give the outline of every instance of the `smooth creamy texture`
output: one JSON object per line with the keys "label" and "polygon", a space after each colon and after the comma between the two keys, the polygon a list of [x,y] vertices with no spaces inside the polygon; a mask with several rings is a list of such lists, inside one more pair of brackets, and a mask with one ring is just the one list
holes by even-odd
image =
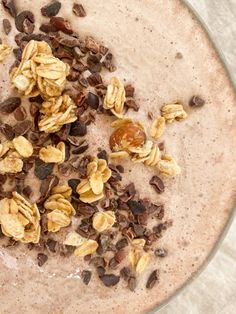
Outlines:
{"label": "smooth creamy texture", "polygon": [[[163,103],[179,100],[186,104],[189,117],[185,122],[169,125],[163,138],[166,143],[167,151],[176,158],[182,168],[182,175],[174,179],[165,179],[166,192],[159,197],[147,183],[154,171],[142,165],[132,165],[132,172],[125,175],[124,182],[134,181],[142,197],[147,196],[154,201],[163,201],[166,205],[166,218],[173,218],[174,224],[166,233],[159,243],[169,250],[169,255],[165,259],[153,261],[149,268],[139,279],[138,287],[135,293],[129,292],[122,281],[116,288],[105,288],[96,278],[95,272],[88,287],[83,284],[79,278],[79,271],[89,267],[75,257],[67,259],[50,257],[47,263],[40,269],[36,264],[36,252],[30,252],[26,249],[0,249],[1,312],[6,313],[51,313],[56,314],[85,313],[143,313],[155,307],[165,300],[179,288],[196,272],[206,259],[225,225],[232,210],[236,194],[236,153],[235,126],[236,110],[234,93],[224,69],[206,36],[195,19],[183,5],[177,0],[140,1],[134,0],[119,2],[115,0],[95,2],[88,0],[84,2],[88,16],[84,19],[76,18],[71,13],[72,1],[64,1],[63,8],[60,14],[72,21],[74,26],[82,36],[88,34],[94,35],[112,50],[116,58],[118,70],[116,75],[135,85],[137,97],[141,108],[138,114],[130,112],[130,116],[143,122],[147,129],[151,123],[147,118],[147,111],[158,112]],[[97,118],[97,123],[89,128],[89,134],[94,152],[99,145],[107,149],[110,118]],[[13,58],[6,64],[0,64],[0,93],[1,99],[10,96],[13,92],[9,87],[8,70]],[[144,288],[149,273],[157,267],[161,272],[160,283],[153,290],[148,291]],[[208,102],[202,109],[192,110],[187,105],[189,98],[194,94],[199,94]],[[49,1],[40,1],[40,5],[29,1],[18,1],[21,8],[29,8],[38,13],[37,22],[41,19],[39,8]],[[184,55],[181,60],[175,58],[177,51]],[[3,34],[3,42],[11,42]],[[125,169],[131,169],[131,164],[127,163]],[[7,16],[1,7],[1,16]],[[107,81],[111,75],[107,73]]]}

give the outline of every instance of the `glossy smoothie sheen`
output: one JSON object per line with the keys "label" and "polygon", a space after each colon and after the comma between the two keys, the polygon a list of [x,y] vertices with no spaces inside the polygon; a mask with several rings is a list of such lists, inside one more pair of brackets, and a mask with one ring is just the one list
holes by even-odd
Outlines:
{"label": "glossy smoothie sheen", "polygon": [[[149,180],[155,173],[155,169],[139,164],[124,162],[125,171],[123,183],[134,182],[142,197],[148,197],[154,202],[164,202],[166,210],[166,219],[173,219],[173,225],[159,242],[158,246],[166,248],[169,253],[165,259],[153,259],[147,270],[139,278],[138,286],[135,292],[129,292],[124,281],[114,288],[104,287],[98,279],[94,270],[90,284],[86,287],[80,278],[80,271],[89,267],[83,260],[73,256],[68,258],[49,256],[48,262],[41,268],[36,263],[37,251],[30,251],[22,245],[11,248],[0,248],[1,313],[32,313],[37,314],[112,313],[116,314],[145,313],[163,303],[194,275],[206,260],[229,219],[236,196],[236,101],[233,89],[224,68],[202,28],[186,7],[179,0],[157,0],[101,1],[86,0],[83,4],[87,12],[87,18],[79,18],[73,15],[72,10],[73,1],[62,1],[62,8],[59,15],[68,19],[81,36],[91,35],[110,48],[115,57],[117,68],[116,76],[135,86],[137,99],[140,106],[138,114],[130,111],[127,115],[142,122],[148,130],[151,123],[147,116],[148,111],[157,115],[162,104],[179,100],[184,104],[189,116],[184,122],[169,124],[163,137],[167,150],[178,162],[182,169],[182,174],[175,178],[164,178],[166,192],[159,197],[149,184]],[[91,149],[87,153],[96,154],[98,146],[108,150],[111,117],[99,115],[96,120],[88,129],[88,139]],[[8,71],[15,58],[11,55],[0,66],[0,98],[4,99],[17,93],[10,87]],[[49,1],[16,1],[19,11],[25,9],[34,11],[37,27],[47,19],[41,17],[40,8]],[[151,290],[146,290],[145,285],[150,272],[156,268],[160,270],[160,282]],[[206,100],[205,106],[199,109],[191,109],[188,105],[189,99],[196,93]],[[28,182],[35,188],[32,201],[37,200],[39,183],[29,174]],[[0,33],[3,42],[14,45],[14,27],[9,36]],[[9,18],[0,4],[0,16]],[[0,120],[12,124],[11,118],[4,116]],[[106,80],[109,81],[111,74],[107,73]],[[69,179],[61,177],[61,183]],[[26,109],[29,102],[25,101]]]}

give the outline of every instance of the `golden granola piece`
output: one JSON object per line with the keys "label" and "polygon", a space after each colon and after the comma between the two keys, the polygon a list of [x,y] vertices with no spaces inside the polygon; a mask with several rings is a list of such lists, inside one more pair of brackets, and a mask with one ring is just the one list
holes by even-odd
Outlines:
{"label": "golden granola piece", "polygon": [[39,154],[39,158],[46,163],[56,163],[60,164],[64,162],[65,160],[65,146],[64,142],[59,142],[56,147],[49,145],[46,147],[41,148]]}
{"label": "golden granola piece", "polygon": [[0,158],[3,157],[4,157],[4,156],[12,147],[12,143],[9,141],[7,141],[1,144],[0,142]]}
{"label": "golden granola piece", "polygon": [[51,98],[44,102],[40,110],[41,115],[39,122],[39,127],[40,131],[44,131],[46,133],[54,133],[60,130],[63,125],[72,123],[77,120],[76,111],[76,106],[72,100],[68,95],[64,95],[57,98]]}
{"label": "golden granola piece", "polygon": [[25,243],[38,243],[40,236],[40,215],[36,204],[31,204],[17,192],[13,192],[11,200],[6,198],[0,201],[0,224],[3,232],[7,237],[12,237],[17,241]]}
{"label": "golden granola piece", "polygon": [[139,250],[133,249],[132,248],[129,252],[128,258],[129,256],[129,261],[132,267],[133,268],[135,269],[138,262],[141,256],[141,251]]}
{"label": "golden granola piece", "polygon": [[86,240],[86,239],[79,235],[77,232],[74,231],[69,233],[66,236],[66,238],[63,243],[64,245],[68,245],[77,247],[84,243]]}
{"label": "golden granola piece", "polygon": [[56,97],[60,96],[65,86],[66,81],[66,77],[69,73],[69,65],[63,62],[57,58],[53,56],[51,49],[46,42],[40,42],[31,40],[24,49],[22,56],[22,60],[18,68],[13,68],[11,74],[11,78],[12,82],[17,89],[24,95],[31,95],[35,96],[41,93],[44,98]]}
{"label": "golden granola piece", "polygon": [[160,172],[165,175],[168,176],[175,176],[181,173],[181,169],[178,165],[176,161],[169,155],[163,155],[157,164],[157,166]]}
{"label": "golden granola piece", "polygon": [[9,45],[5,44],[0,44],[0,62],[1,62],[11,53],[12,49]]}
{"label": "golden granola piece", "polygon": [[107,90],[106,96],[105,96],[103,105],[104,109],[110,109],[115,116],[121,117],[123,112],[125,100],[126,100],[125,93],[125,89],[123,83],[117,77],[113,77],[110,84],[108,85]]}
{"label": "golden granola piece", "polygon": [[23,167],[23,162],[20,158],[16,157],[7,157],[2,160],[0,160],[0,172],[1,174],[12,173],[18,173],[22,171]]}
{"label": "golden granola piece", "polygon": [[20,155],[20,156],[24,158],[28,158],[28,157],[32,156],[33,152],[33,147],[31,143],[24,137],[23,136],[19,136],[15,138],[14,138],[12,142],[15,149]]}
{"label": "golden granola piece", "polygon": [[74,251],[74,255],[79,257],[83,257],[87,255],[89,255],[95,253],[98,247],[98,243],[96,241],[92,240],[87,240],[82,244]]}
{"label": "golden granola piece", "polygon": [[111,176],[111,171],[108,166],[106,161],[102,159],[98,159],[95,157],[87,166],[87,178],[82,180],[79,185],[78,185],[76,190],[79,195],[80,193],[80,200],[86,203],[91,203],[96,201],[99,200],[104,197],[103,191],[104,189],[104,184],[108,181]]}
{"label": "golden granola piece", "polygon": [[112,159],[127,159],[129,157],[129,153],[125,151],[120,151],[118,152],[113,152],[109,154],[109,158]]}
{"label": "golden granola piece", "polygon": [[180,121],[187,118],[187,114],[184,109],[182,104],[178,103],[174,103],[176,104],[170,104],[164,105],[161,109],[161,113],[162,117],[164,117],[167,123],[171,123],[175,121],[174,120]]}
{"label": "golden granola piece", "polygon": [[94,214],[93,219],[93,228],[100,233],[109,230],[113,226],[116,221],[116,217],[114,212],[112,211],[107,211],[103,212],[99,212]]}
{"label": "golden granola piece", "polygon": [[59,194],[63,196],[64,198],[69,199],[70,199],[70,198],[72,194],[72,188],[70,186],[66,185],[59,185],[55,187],[54,187],[51,192],[52,195],[57,194]]}
{"label": "golden granola piece", "polygon": [[160,116],[158,116],[153,122],[151,126],[150,134],[154,139],[158,139],[163,135],[165,128],[165,118]]}
{"label": "golden granola piece", "polygon": [[72,193],[72,189],[69,186],[65,185],[59,185],[55,187],[52,190],[51,194],[44,203],[45,210],[46,209],[51,211],[51,212],[47,214],[48,224],[48,230],[52,232],[56,232],[58,231],[63,227],[67,227],[71,222],[72,216],[74,216],[76,212],[70,201],[70,197]]}
{"label": "golden granola piece", "polygon": [[149,253],[144,253],[140,258],[137,263],[136,267],[136,271],[137,273],[141,273],[145,270],[147,266],[150,262],[151,258],[151,254]]}
{"label": "golden granola piece", "polygon": [[139,249],[143,249],[146,243],[145,239],[141,239],[143,238],[140,239],[136,239],[132,240],[131,244],[134,248]]}
{"label": "golden granola piece", "polygon": [[156,166],[161,157],[161,153],[159,148],[158,145],[153,145],[152,149],[149,155],[148,156],[148,157],[144,162],[145,165],[150,166]]}

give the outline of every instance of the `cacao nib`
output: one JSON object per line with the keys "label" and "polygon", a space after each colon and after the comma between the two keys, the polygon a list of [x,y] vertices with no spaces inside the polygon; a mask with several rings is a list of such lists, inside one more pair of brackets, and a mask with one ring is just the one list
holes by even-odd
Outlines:
{"label": "cacao nib", "polygon": [[69,180],[68,181],[68,185],[72,188],[73,192],[76,192],[76,189],[78,185],[80,182],[80,180],[78,179],[71,179]]}
{"label": "cacao nib", "polygon": [[128,287],[130,291],[134,292],[136,287],[137,287],[137,281],[136,277],[131,276],[128,280]]}
{"label": "cacao nib", "polygon": [[99,97],[96,95],[90,92],[87,95],[85,102],[93,109],[97,110],[99,106]]}
{"label": "cacao nib", "polygon": [[88,285],[90,281],[92,276],[92,272],[87,270],[83,270],[81,274],[81,278],[82,278],[84,284],[87,285]]}
{"label": "cacao nib", "polygon": [[108,164],[108,156],[106,151],[104,150],[100,151],[97,155],[97,157],[100,159],[104,159]]}
{"label": "cacao nib", "polygon": [[153,176],[149,182],[150,185],[153,186],[157,193],[160,194],[164,192],[165,191],[165,187],[163,182],[161,178],[157,176]]}
{"label": "cacao nib", "polygon": [[0,103],[0,112],[4,114],[9,114],[15,111],[21,104],[21,98],[17,97],[11,97],[5,100]]}
{"label": "cacao nib", "polygon": [[12,27],[10,22],[9,19],[3,19],[3,28],[6,35],[8,35],[11,31]]}
{"label": "cacao nib", "polygon": [[157,282],[158,282],[159,278],[159,272],[156,270],[154,270],[149,277],[147,282],[146,287],[148,289],[152,289]]}
{"label": "cacao nib", "polygon": [[3,7],[8,11],[10,15],[14,18],[17,16],[17,12],[15,4],[15,0],[2,0]]}
{"label": "cacao nib", "polygon": [[57,249],[58,242],[53,239],[51,239],[49,238],[46,242],[45,244],[48,250],[53,253],[56,253]]}
{"label": "cacao nib", "polygon": [[125,267],[121,269],[120,271],[120,275],[125,281],[129,281],[128,280],[131,276],[131,271],[130,267]]}
{"label": "cacao nib", "polygon": [[35,176],[41,180],[43,180],[47,178],[50,174],[52,174],[53,169],[54,165],[55,164],[44,163],[41,159],[37,158],[35,161],[35,171],[34,169]]}
{"label": "cacao nib", "polygon": [[119,240],[116,244],[116,249],[119,250],[120,250],[126,247],[127,245],[128,247],[128,242],[126,238],[123,238]]}
{"label": "cacao nib", "polygon": [[38,266],[41,267],[47,262],[48,258],[48,256],[46,254],[42,253],[38,253],[37,258],[38,262]]}
{"label": "cacao nib", "polygon": [[70,135],[75,136],[85,136],[87,133],[87,127],[85,123],[78,121],[75,122],[71,124]]}
{"label": "cacao nib", "polygon": [[49,23],[44,23],[40,26],[39,30],[45,33],[47,33],[56,32],[57,30],[57,28],[51,24]]}
{"label": "cacao nib", "polygon": [[86,16],[86,12],[82,4],[75,3],[73,4],[73,8],[72,10],[75,15],[79,17],[84,17]]}
{"label": "cacao nib", "polygon": [[163,248],[159,248],[155,250],[154,253],[156,257],[161,257],[162,258],[166,257],[168,252]]}
{"label": "cacao nib", "polygon": [[66,20],[62,17],[51,17],[50,21],[51,25],[52,25],[59,31],[61,31],[67,34],[72,34],[73,32],[73,30],[72,30],[70,22]]}
{"label": "cacao nib", "polygon": [[94,73],[90,75],[87,79],[90,86],[94,87],[103,83],[102,80],[102,78],[100,74],[98,73]]}
{"label": "cacao nib", "polygon": [[125,87],[125,91],[126,97],[132,97],[130,98],[134,97],[135,88],[131,85],[126,85]]}
{"label": "cacao nib", "polygon": [[18,121],[22,121],[26,119],[27,115],[27,113],[24,107],[21,106],[17,108],[14,112],[14,118]]}
{"label": "cacao nib", "polygon": [[8,124],[1,123],[0,126],[0,131],[6,138],[6,139],[10,140],[10,141],[14,139],[15,135],[13,128]]}
{"label": "cacao nib", "polygon": [[118,284],[120,280],[120,276],[117,276],[113,274],[105,274],[99,277],[105,286],[108,287],[114,286]]}
{"label": "cacao nib", "polygon": [[129,207],[129,208],[133,214],[134,215],[139,215],[143,214],[146,210],[146,209],[143,204],[142,204],[139,202],[133,200],[129,200],[127,203]]}
{"label": "cacao nib", "polygon": [[205,99],[204,101],[201,97],[197,96],[193,96],[190,100],[189,102],[189,106],[192,107],[196,108],[201,107],[205,105]]}
{"label": "cacao nib", "polygon": [[27,120],[20,122],[16,124],[13,128],[14,131],[16,136],[25,135],[32,127],[32,122],[30,120]]}
{"label": "cacao nib", "polygon": [[33,33],[35,20],[34,15],[31,11],[28,11],[26,10],[19,13],[15,19],[15,25],[18,31],[22,33],[31,34]]}
{"label": "cacao nib", "polygon": [[43,16],[47,17],[51,17],[56,16],[59,12],[61,8],[61,2],[59,1],[54,1],[50,3],[41,8],[41,12]]}

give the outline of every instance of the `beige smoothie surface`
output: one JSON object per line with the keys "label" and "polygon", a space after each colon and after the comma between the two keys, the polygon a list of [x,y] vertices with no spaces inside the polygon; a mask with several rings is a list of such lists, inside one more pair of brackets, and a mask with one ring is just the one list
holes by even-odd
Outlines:
{"label": "beige smoothie surface", "polygon": [[[51,255],[43,267],[38,267],[36,257],[38,252],[21,245],[10,248],[0,247],[0,263],[1,313],[68,314],[76,313],[85,314],[112,313],[116,314],[145,313],[162,304],[193,276],[205,262],[224,229],[232,212],[236,197],[236,99],[233,88],[224,67],[202,27],[186,6],[180,0],[162,0],[96,1],[90,0],[82,1],[87,13],[86,18],[78,18],[71,12],[74,1],[64,0],[59,15],[69,20],[74,28],[81,36],[91,35],[110,49],[114,56],[117,69],[115,73],[105,72],[104,76],[107,84],[112,76],[118,76],[123,82],[135,85],[136,99],[141,108],[138,112],[128,111],[127,116],[142,122],[148,132],[151,125],[147,112],[151,112],[156,116],[164,104],[179,101],[183,103],[188,116],[186,120],[169,124],[161,140],[165,142],[166,150],[176,159],[182,170],[182,174],[174,178],[163,177],[166,188],[164,194],[158,195],[149,184],[150,178],[157,173],[155,169],[128,161],[122,163],[125,169],[122,184],[134,182],[141,198],[148,197],[151,201],[165,203],[165,219],[173,219],[173,226],[167,230],[156,245],[168,250],[168,257],[153,259],[145,271],[139,277],[135,293],[128,290],[123,280],[116,287],[108,288],[103,286],[94,271],[90,284],[85,287],[80,276],[81,271],[90,267],[83,259],[73,256],[67,258]],[[95,155],[99,147],[109,151],[109,135],[112,130],[110,125],[114,118],[106,115],[97,115],[95,124],[89,125],[87,139],[90,145],[88,153]],[[12,88],[9,77],[9,68],[14,61],[14,56],[10,55],[0,66],[0,101],[18,93]],[[37,27],[46,19],[41,16],[40,8],[49,1],[16,0],[18,10],[30,10],[34,13]],[[151,291],[145,288],[148,277],[154,269],[160,270],[160,281]],[[189,100],[194,95],[199,95],[207,102],[203,107],[194,109],[188,106]],[[39,181],[30,173],[26,181],[35,190],[31,202],[38,199]],[[2,41],[15,47],[14,38],[16,31],[14,26],[8,37],[0,29],[0,37]],[[0,117],[0,121],[11,125],[13,117],[4,115]],[[0,3],[0,17],[10,18]],[[61,177],[61,184],[69,179]],[[26,109],[29,105],[26,99],[24,103]]]}

